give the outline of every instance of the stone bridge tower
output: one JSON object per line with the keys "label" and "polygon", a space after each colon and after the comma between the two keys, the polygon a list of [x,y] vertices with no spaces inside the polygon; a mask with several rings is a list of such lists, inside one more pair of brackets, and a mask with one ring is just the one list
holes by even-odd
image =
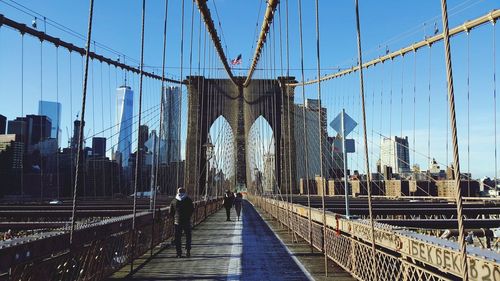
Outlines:
{"label": "stone bridge tower", "polygon": [[[271,126],[275,142],[275,163],[277,182],[283,193],[288,189],[290,171],[295,179],[295,153],[294,130],[294,88],[285,84],[295,82],[294,77],[279,77],[275,80],[254,79],[247,87],[241,87],[244,77],[237,77],[238,86],[229,79],[210,79],[200,76],[189,76],[185,82],[188,86],[188,116],[186,150],[185,177],[185,186],[190,194],[203,194],[205,183],[205,174],[206,150],[204,145],[208,137],[207,132],[218,117],[223,116],[230,125],[234,137],[235,173],[235,186],[244,186],[249,187],[250,182],[249,159],[247,159],[248,137],[250,129],[257,118],[262,115]],[[292,179],[292,190],[295,190],[295,181]],[[288,125],[288,118],[290,118],[290,129]]]}

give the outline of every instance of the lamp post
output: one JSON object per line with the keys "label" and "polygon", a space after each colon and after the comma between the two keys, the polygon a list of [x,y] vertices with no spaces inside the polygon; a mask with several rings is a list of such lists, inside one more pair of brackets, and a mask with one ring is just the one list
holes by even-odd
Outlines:
{"label": "lamp post", "polygon": [[206,169],[206,173],[205,192],[204,199],[206,200],[208,195],[209,173],[209,163],[211,159],[214,155],[214,146],[209,140],[207,143],[203,145],[205,147],[206,157],[206,165],[205,163]]}
{"label": "lamp post", "polygon": [[254,186],[254,195],[257,195],[257,191],[259,190],[259,186],[260,182],[259,173],[257,172],[259,172],[258,168],[255,167],[254,170],[255,183]]}

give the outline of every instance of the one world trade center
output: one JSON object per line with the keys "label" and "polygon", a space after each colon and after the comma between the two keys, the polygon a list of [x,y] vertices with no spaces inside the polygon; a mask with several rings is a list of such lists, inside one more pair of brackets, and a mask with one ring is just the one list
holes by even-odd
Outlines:
{"label": "one world trade center", "polygon": [[119,135],[118,140],[117,150],[114,158],[121,162],[122,167],[128,167],[129,158],[131,153],[132,144],[133,104],[133,92],[129,86],[122,86],[117,89],[117,127]]}

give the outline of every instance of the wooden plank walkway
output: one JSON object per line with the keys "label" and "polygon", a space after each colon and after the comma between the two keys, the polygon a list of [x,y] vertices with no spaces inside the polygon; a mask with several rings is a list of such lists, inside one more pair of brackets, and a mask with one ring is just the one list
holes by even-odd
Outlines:
{"label": "wooden plank walkway", "polygon": [[313,277],[314,280],[319,281],[354,281],[356,279],[343,269],[337,265],[331,260],[328,261],[328,277],[325,276],[324,259],[324,255],[319,251],[314,248],[311,248],[307,242],[299,237],[297,237],[298,241],[293,239],[291,233],[288,229],[281,226],[279,222],[261,210],[257,209],[257,211],[263,219],[289,250],[294,257],[302,264]]}
{"label": "wooden plank walkway", "polygon": [[[135,261],[137,269],[131,276],[127,275],[129,266],[125,266],[122,270],[113,275],[110,280],[120,279],[125,280],[312,280],[317,279],[310,275],[308,271],[277,237],[272,230],[250,203],[244,201],[242,221],[236,221],[234,209],[232,209],[232,221],[225,222],[225,210],[219,211],[193,230],[193,243],[190,258],[183,258],[179,259],[175,257],[175,247],[169,246],[159,251],[151,258],[147,255]],[[315,253],[317,262],[312,262],[323,265],[323,259],[320,253]],[[320,280],[340,280],[332,276],[331,278]],[[306,258],[312,259],[310,251]]]}

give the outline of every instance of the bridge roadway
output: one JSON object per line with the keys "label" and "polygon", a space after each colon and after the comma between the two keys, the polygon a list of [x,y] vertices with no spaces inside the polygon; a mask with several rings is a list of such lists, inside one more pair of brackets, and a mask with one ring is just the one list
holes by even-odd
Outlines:
{"label": "bridge roadway", "polygon": [[324,277],[323,264],[323,255],[316,251],[311,254],[311,248],[304,243],[293,243],[284,229],[280,228],[277,222],[273,222],[260,214],[251,204],[245,201],[241,221],[235,221],[235,212],[232,208],[232,222],[226,222],[224,208],[193,229],[193,244],[190,258],[176,258],[175,247],[171,245],[165,246],[151,257],[149,253],[134,261],[135,267],[133,274],[129,274],[130,265],[126,265],[107,280],[341,280],[355,280],[347,273],[331,264],[330,277]]}

